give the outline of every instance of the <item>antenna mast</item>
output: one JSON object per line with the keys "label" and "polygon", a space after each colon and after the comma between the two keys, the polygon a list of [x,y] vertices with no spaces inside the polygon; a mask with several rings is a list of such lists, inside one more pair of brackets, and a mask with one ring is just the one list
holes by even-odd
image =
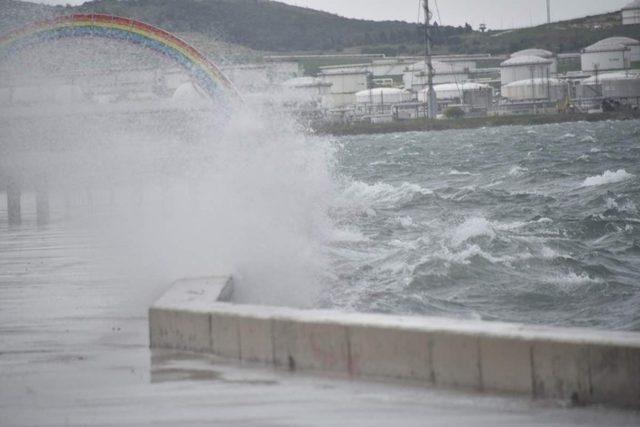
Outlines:
{"label": "antenna mast", "polygon": [[550,24],[551,22],[551,0],[547,0],[546,2],[547,6],[547,23]]}
{"label": "antenna mast", "polygon": [[431,14],[429,6],[429,0],[424,0],[425,22],[426,61],[425,59],[427,71],[427,118],[432,119],[437,118],[437,99],[433,84],[434,71],[433,67],[432,58],[431,45],[430,26]]}

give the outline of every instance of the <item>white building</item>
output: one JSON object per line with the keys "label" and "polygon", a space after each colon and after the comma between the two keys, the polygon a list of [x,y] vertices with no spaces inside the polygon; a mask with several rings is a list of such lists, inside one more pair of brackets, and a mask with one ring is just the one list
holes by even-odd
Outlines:
{"label": "white building", "polygon": [[568,95],[568,84],[555,78],[536,78],[512,82],[502,87],[502,97],[514,102],[547,101],[556,102],[566,99]]}
{"label": "white building", "polygon": [[635,0],[623,7],[622,12],[622,21],[623,25],[635,25],[640,24],[640,0]]}
{"label": "white building", "polygon": [[602,43],[600,42],[583,49],[581,56],[581,68],[583,72],[589,72],[606,71],[627,69],[630,67],[631,49],[623,44],[615,43]]}
{"label": "white building", "polygon": [[602,97],[607,98],[635,98],[640,97],[640,72],[621,71],[621,72],[605,73],[593,76],[581,82],[578,91],[579,97],[585,99]]}
{"label": "white building", "polygon": [[529,80],[537,78],[546,79],[550,77],[551,73],[552,60],[535,56],[527,55],[513,57],[501,63],[501,81],[502,87],[513,82],[529,79]]}
{"label": "white building", "polygon": [[334,70],[325,70],[319,74],[319,78],[324,82],[331,85],[329,94],[325,96],[327,100],[326,104],[331,108],[342,108],[356,104],[356,93],[367,89],[370,77],[370,73],[360,70],[336,69]]}
{"label": "white building", "polygon": [[510,55],[511,59],[512,58],[527,56],[534,56],[553,61],[550,68],[552,74],[557,74],[558,64],[558,60],[556,56],[553,52],[543,49],[535,48],[531,48],[516,52]]}
{"label": "white building", "polygon": [[[433,84],[456,83],[461,83],[469,80],[469,71],[457,68],[453,64],[437,61],[433,61],[432,65],[434,69]],[[403,77],[404,88],[416,93],[427,87],[428,83],[428,76],[425,61],[421,61],[412,65],[405,70]]]}

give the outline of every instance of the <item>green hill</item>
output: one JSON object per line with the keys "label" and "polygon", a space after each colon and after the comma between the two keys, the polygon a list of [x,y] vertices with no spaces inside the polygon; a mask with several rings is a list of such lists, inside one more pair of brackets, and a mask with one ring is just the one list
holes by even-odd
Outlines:
{"label": "green hill", "polygon": [[[77,7],[53,7],[9,0],[0,0],[0,29],[19,25],[30,20],[63,13],[106,13],[135,18],[197,40],[202,44],[212,40],[230,46],[242,46],[250,51],[277,52],[328,52],[383,53],[390,56],[422,53],[423,34],[421,25],[396,21],[379,22],[344,18],[337,15],[266,0],[96,0]],[[640,33],[640,26],[619,26],[619,14],[606,14],[581,19],[516,30],[479,32],[469,27],[438,26],[433,35],[436,53],[507,53],[534,46],[560,52],[575,52],[600,39],[615,35],[637,37]]]}

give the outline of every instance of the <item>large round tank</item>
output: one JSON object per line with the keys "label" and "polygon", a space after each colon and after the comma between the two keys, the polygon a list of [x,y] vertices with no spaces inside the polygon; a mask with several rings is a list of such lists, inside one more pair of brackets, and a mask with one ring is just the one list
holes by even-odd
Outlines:
{"label": "large round tank", "polygon": [[568,94],[568,85],[560,80],[552,78],[536,78],[513,82],[502,87],[502,96],[514,102],[529,101],[548,100],[554,102],[565,99]]}
{"label": "large round tank", "polygon": [[549,59],[530,55],[523,55],[510,58],[501,64],[501,82],[503,86],[516,81],[535,78],[549,78],[551,74],[551,68],[553,61]]}
{"label": "large round tank", "polygon": [[391,88],[375,88],[362,91],[356,93],[356,100],[357,104],[369,104],[373,105],[394,104],[409,101],[413,98],[410,92],[401,89]]}
{"label": "large round tank", "polygon": [[638,40],[627,37],[609,37],[611,38],[604,39],[591,46],[594,47],[623,46],[629,48],[629,58],[631,62],[640,62],[640,41]]}
{"label": "large round tank", "polygon": [[609,98],[631,98],[640,97],[640,71],[638,72],[623,72],[605,73],[590,77],[582,82],[578,89],[579,98],[596,98],[600,97]]}
{"label": "large round tank", "polygon": [[548,50],[536,48],[530,48],[524,50],[518,51],[511,54],[511,58],[526,56],[534,56],[539,57],[544,59],[548,59],[552,61],[551,67],[550,69],[552,74],[556,74],[558,67],[558,62],[555,54]]}
{"label": "large round tank", "polygon": [[612,42],[607,42],[601,41],[582,50],[581,57],[582,71],[586,72],[603,71],[618,70],[629,69],[631,60],[631,49],[623,44]]}
{"label": "large round tank", "polygon": [[[438,100],[445,102],[449,101],[469,105],[476,107],[489,108],[493,102],[493,88],[488,85],[472,82],[463,82],[459,83],[452,83],[435,85],[434,88]],[[426,103],[428,98],[426,87],[418,93],[418,101]]]}
{"label": "large round tank", "polygon": [[635,25],[640,24],[640,0],[635,0],[625,6],[622,10],[622,17],[623,25]]}

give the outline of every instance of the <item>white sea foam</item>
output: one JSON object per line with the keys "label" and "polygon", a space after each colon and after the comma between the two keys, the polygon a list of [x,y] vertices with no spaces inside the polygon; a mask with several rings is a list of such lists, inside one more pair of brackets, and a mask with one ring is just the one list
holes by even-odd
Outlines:
{"label": "white sea foam", "polygon": [[480,217],[474,217],[468,219],[453,230],[450,237],[452,245],[456,247],[460,246],[463,243],[473,238],[483,236],[492,239],[494,238],[496,234],[493,225],[487,219]]}
{"label": "white sea foam", "polygon": [[461,171],[454,169],[452,169],[449,173],[449,175],[456,176],[462,176],[473,175],[469,172],[465,171]]}
{"label": "white sea foam", "polygon": [[620,203],[614,199],[609,197],[605,202],[607,209],[612,209],[621,212],[633,213],[637,212],[637,206],[630,200],[624,200]]}
{"label": "white sea foam", "polygon": [[405,216],[401,217],[396,217],[396,222],[403,227],[406,228],[413,227],[414,223],[413,219],[409,216]]}
{"label": "white sea foam", "polygon": [[596,138],[590,135],[589,135],[582,137],[580,140],[580,142],[587,143],[593,143],[597,142]]}
{"label": "white sea foam", "polygon": [[520,176],[527,172],[528,170],[529,169],[519,166],[515,165],[517,166],[514,166],[510,169],[509,174],[511,176]]}
{"label": "white sea foam", "polygon": [[424,188],[416,184],[405,182],[398,186],[394,186],[390,184],[384,183],[368,184],[360,181],[356,181],[347,186],[337,201],[338,207],[346,207],[353,206],[362,208],[362,210],[373,207],[388,207],[408,202],[414,197],[418,195],[430,195],[434,192]]}
{"label": "white sea foam", "polygon": [[607,170],[601,175],[590,177],[583,182],[582,187],[590,187],[622,182],[630,179],[634,178],[634,175],[629,173],[625,169],[620,169],[615,172]]}
{"label": "white sea foam", "polygon": [[602,283],[602,280],[595,278],[590,277],[588,274],[584,273],[578,274],[574,272],[569,272],[571,273],[553,275],[542,278],[547,283],[558,285],[562,287],[573,287],[579,285],[591,283]]}

